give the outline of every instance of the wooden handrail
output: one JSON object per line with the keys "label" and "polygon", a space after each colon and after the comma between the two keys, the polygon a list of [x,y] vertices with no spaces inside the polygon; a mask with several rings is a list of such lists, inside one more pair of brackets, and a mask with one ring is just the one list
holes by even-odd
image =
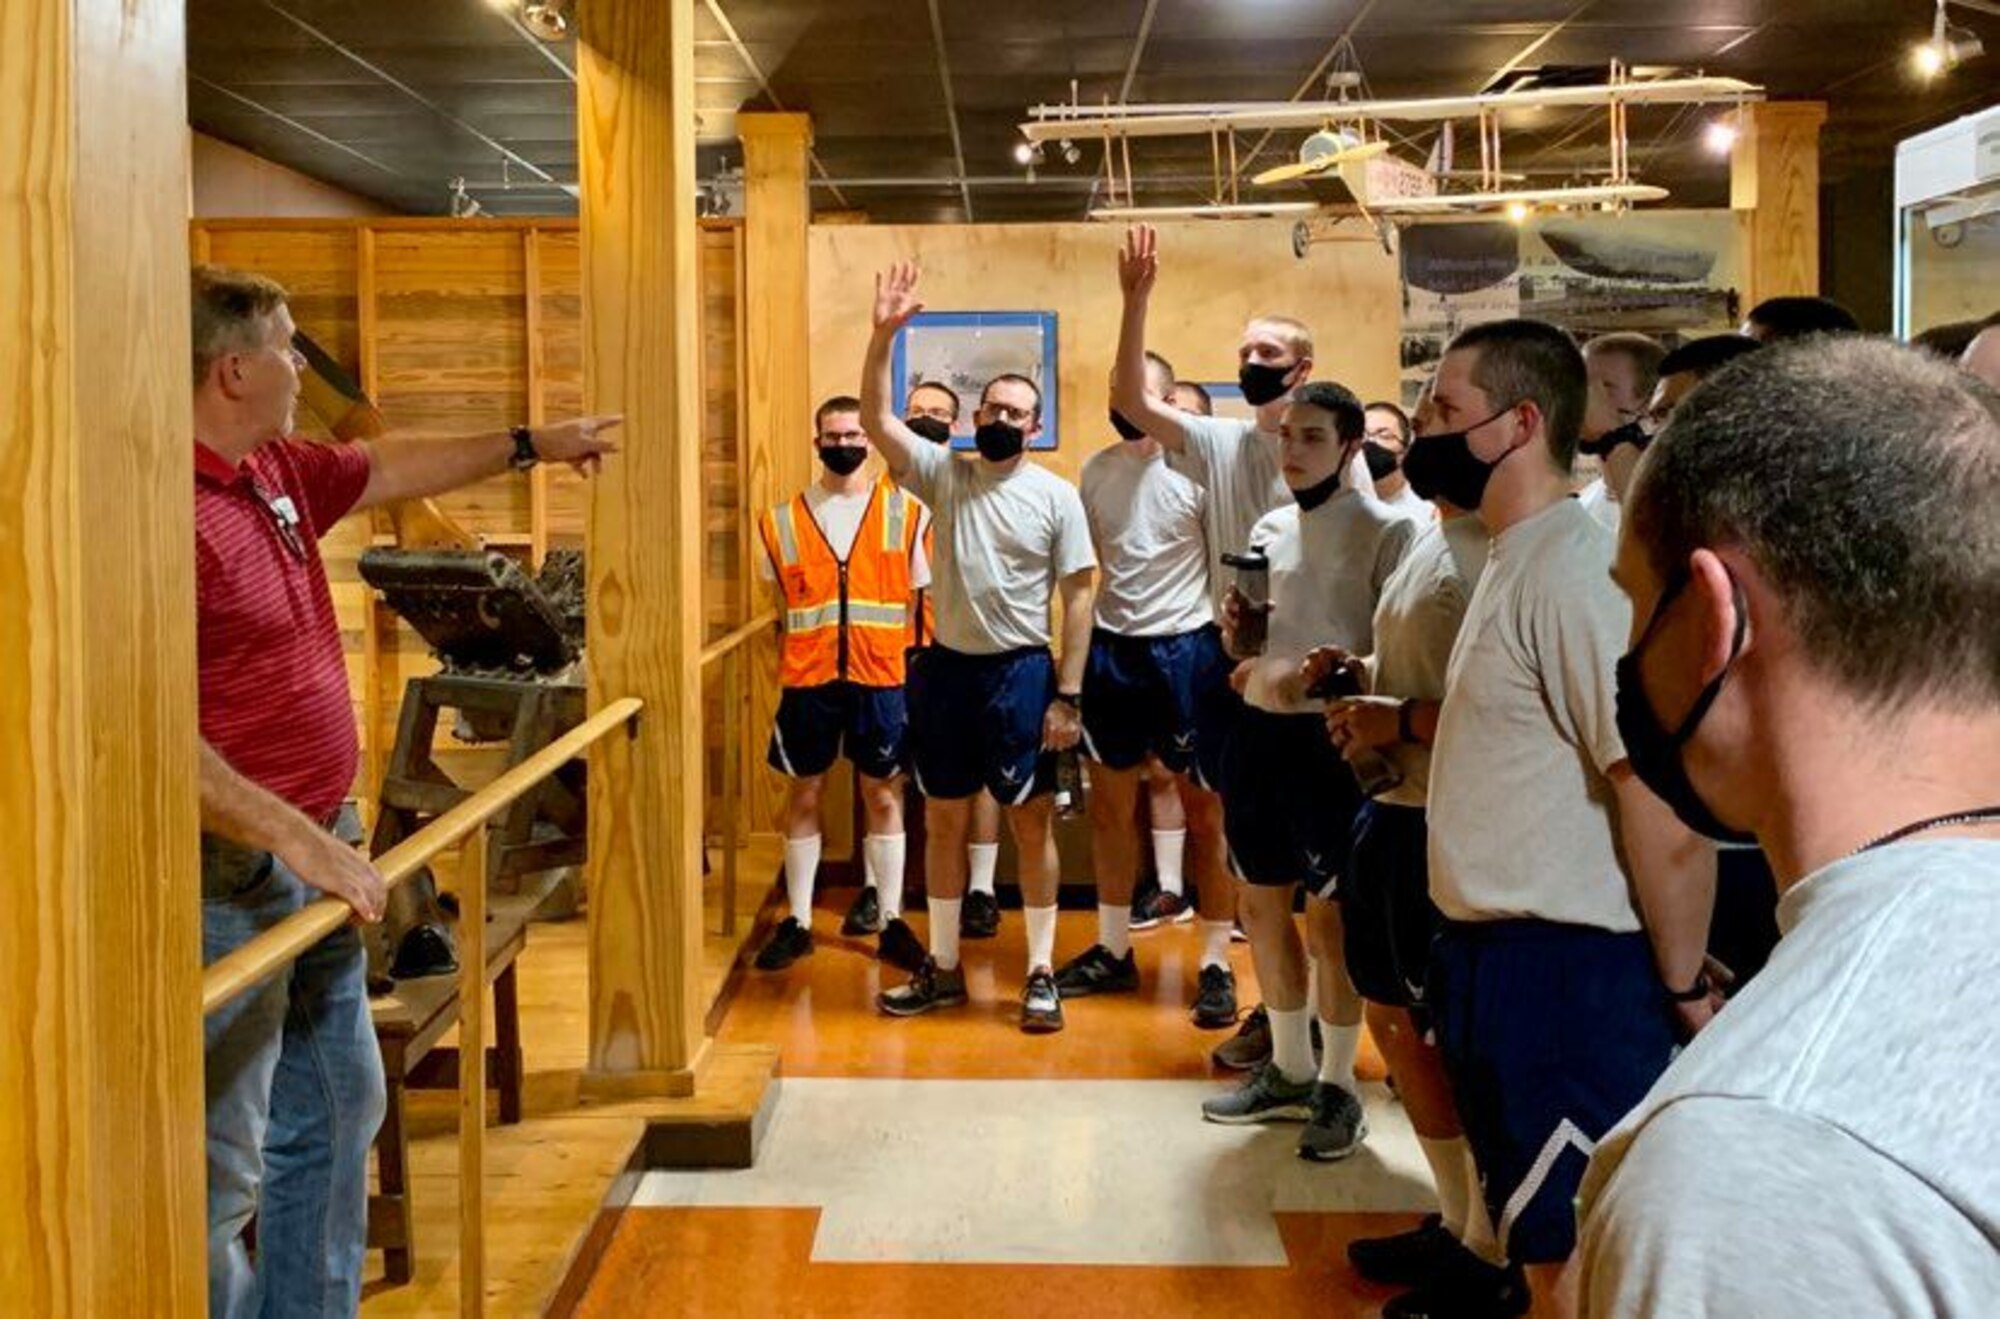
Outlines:
{"label": "wooden handrail", "polygon": [[758,615],[704,648],[700,655],[700,665],[704,668],[732,651],[776,622],[778,618],[778,612],[773,608]]}
{"label": "wooden handrail", "polygon": [[[512,767],[458,805],[373,860],[391,889],[453,844],[461,840],[615,728],[629,723],[643,708],[640,699],[628,697],[614,701],[531,756]],[[202,975],[203,1016],[218,1010],[351,919],[352,908],[337,899],[321,898],[209,965]],[[476,943],[470,959],[484,962]]]}

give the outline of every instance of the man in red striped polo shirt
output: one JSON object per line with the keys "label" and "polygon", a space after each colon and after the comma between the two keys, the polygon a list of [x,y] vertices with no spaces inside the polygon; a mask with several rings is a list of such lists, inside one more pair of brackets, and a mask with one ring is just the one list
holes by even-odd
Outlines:
{"label": "man in red striped polo shirt", "polygon": [[[545,459],[588,469],[616,447],[604,434],[618,418],[597,418],[465,438],[320,445],[291,439],[300,378],[284,289],[258,276],[201,267],[192,282],[204,962],[213,961],[327,892],[352,906],[359,920],[380,920],[386,895],[382,876],[336,832],[359,763],[341,641],[317,541],[350,511],[441,492]],[[358,1309],[366,1224],[366,1156],[382,1115],[383,1077],[366,998],[364,954],[351,924],[306,952],[290,968],[208,1017],[205,1024],[210,1308],[213,1316],[350,1316]],[[254,1266],[241,1237],[253,1214],[259,1222]]]}

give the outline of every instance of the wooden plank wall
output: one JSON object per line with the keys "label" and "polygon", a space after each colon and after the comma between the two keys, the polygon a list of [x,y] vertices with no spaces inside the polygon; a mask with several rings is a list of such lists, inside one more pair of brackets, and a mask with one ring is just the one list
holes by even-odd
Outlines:
{"label": "wooden plank wall", "polygon": [[[258,271],[286,285],[297,322],[359,379],[400,434],[447,436],[578,415],[583,405],[581,250],[576,220],[355,219],[196,220],[189,243],[196,259]],[[703,221],[699,246],[703,339],[703,622],[711,638],[746,618],[741,422],[737,395],[741,352],[741,222]],[[323,545],[366,754],[357,796],[367,798],[392,740],[404,682],[436,669],[421,638],[375,602],[358,574],[357,559],[369,545],[388,541],[387,523],[358,515],[343,522]],[[584,477],[560,467],[495,477],[440,500],[445,510],[490,545],[537,565],[549,549],[583,546],[587,493]],[[301,415],[304,433],[324,439],[315,422]],[[462,752],[453,770],[478,774]],[[711,769],[719,770],[720,750],[710,738]],[[719,710],[712,708],[707,727],[720,728]]]}

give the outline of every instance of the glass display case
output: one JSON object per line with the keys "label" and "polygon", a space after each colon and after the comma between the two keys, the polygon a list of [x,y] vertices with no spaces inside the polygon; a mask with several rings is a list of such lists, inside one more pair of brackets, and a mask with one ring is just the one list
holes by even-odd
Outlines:
{"label": "glass display case", "polygon": [[2000,311],[2000,104],[1899,142],[1895,165],[1896,242],[1895,273],[1895,332],[1901,339],[1950,322],[1982,319]]}

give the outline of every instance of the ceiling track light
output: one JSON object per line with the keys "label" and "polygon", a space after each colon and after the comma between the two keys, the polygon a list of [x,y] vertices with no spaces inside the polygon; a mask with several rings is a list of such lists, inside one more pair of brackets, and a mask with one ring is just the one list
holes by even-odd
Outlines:
{"label": "ceiling track light", "polygon": [[1932,30],[1929,37],[1912,48],[1910,58],[1913,70],[1921,78],[1928,81],[1954,69],[1959,65],[1984,54],[1983,43],[1975,32],[1949,23],[1948,5],[1953,3],[1979,12],[2000,15],[2000,0],[1937,0]]}
{"label": "ceiling track light", "polygon": [[570,35],[575,5],[573,0],[524,0],[521,7],[522,24],[544,41],[561,42]]}

